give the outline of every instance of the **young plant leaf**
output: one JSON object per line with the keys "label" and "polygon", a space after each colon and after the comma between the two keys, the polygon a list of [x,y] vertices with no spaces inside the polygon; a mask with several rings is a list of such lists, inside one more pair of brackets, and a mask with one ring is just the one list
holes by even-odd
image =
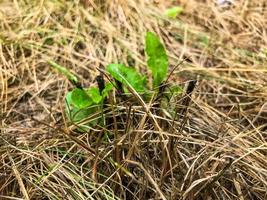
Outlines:
{"label": "young plant leaf", "polygon": [[62,66],[52,61],[48,61],[48,65],[49,64],[60,73],[66,76],[70,82],[71,81],[74,84],[78,84],[78,78],[65,67]]}
{"label": "young plant leaf", "polygon": [[[68,92],[66,96],[66,100],[65,111],[68,118],[71,122],[78,123],[87,118],[98,111],[99,111],[100,107],[99,105],[91,105],[87,107],[83,108],[79,108],[78,109],[77,104],[73,103],[72,99],[73,91],[69,92]],[[78,130],[83,132],[87,130],[89,128],[87,127],[94,126],[98,121],[98,119],[96,119],[91,121],[87,124],[83,125],[79,125],[79,126]]]}
{"label": "young plant leaf", "polygon": [[175,95],[181,94],[183,92],[183,88],[181,86],[177,85],[174,85],[169,88],[169,89],[172,96]]}
{"label": "young plant leaf", "polygon": [[174,18],[173,19],[177,17],[177,16],[183,12],[183,8],[179,6],[174,7],[170,8],[165,11],[165,15],[170,18]]}
{"label": "young plant leaf", "polygon": [[[77,88],[67,93],[66,98],[65,112],[66,112],[68,119],[72,122],[79,122],[87,118],[101,109],[101,103],[104,98],[108,95],[109,91],[113,89],[113,84],[108,82],[105,86],[104,90],[102,92],[102,96],[101,96],[98,88],[94,87],[83,89],[85,90]],[[83,128],[79,128],[79,130],[85,130],[90,126],[94,125],[100,120],[96,119],[94,120],[89,122],[89,124],[83,126]]]}
{"label": "young plant leaf", "polygon": [[114,87],[112,83],[107,83],[105,86],[104,90],[102,92],[102,97],[103,99],[108,96],[109,93],[113,88]]}
{"label": "young plant leaf", "polygon": [[102,101],[102,96],[101,96],[98,88],[92,87],[87,89],[86,88],[86,92],[91,99],[92,99],[93,103],[98,104]]}
{"label": "young plant leaf", "polygon": [[106,70],[110,73],[113,78],[122,83],[126,85],[126,86],[130,86],[134,88],[137,92],[144,92],[146,88],[146,77],[141,75],[133,68],[127,67],[123,65],[119,64],[111,64],[106,67]]}
{"label": "young plant leaf", "polygon": [[163,81],[166,78],[168,69],[168,59],[165,48],[164,47],[160,40],[154,33],[150,32],[148,32],[146,36],[146,53],[148,57],[147,62],[148,66],[152,72],[153,80],[153,87],[158,87]]}
{"label": "young plant leaf", "polygon": [[67,106],[69,107],[69,106],[73,105],[72,102],[71,98],[72,94],[72,91],[68,92],[65,99],[66,101]]}
{"label": "young plant leaf", "polygon": [[73,104],[73,106],[80,109],[85,108],[93,104],[93,101],[90,97],[86,92],[85,90],[79,88],[75,88],[71,93],[71,104]]}

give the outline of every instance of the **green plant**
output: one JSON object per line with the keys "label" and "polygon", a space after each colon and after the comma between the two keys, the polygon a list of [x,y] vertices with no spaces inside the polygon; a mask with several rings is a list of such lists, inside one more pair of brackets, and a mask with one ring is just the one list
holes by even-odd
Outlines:
{"label": "green plant", "polygon": [[[134,67],[128,67],[122,64],[110,64],[106,67],[106,71],[115,79],[115,83],[108,83],[104,84],[103,88],[92,87],[88,88],[82,88],[80,85],[76,76],[64,67],[61,66],[52,61],[48,61],[50,65],[68,78],[76,87],[66,95],[66,112],[70,121],[75,122],[80,122],[96,112],[103,109],[103,105],[110,91],[116,86],[117,89],[121,89],[123,93],[130,95],[128,90],[131,89],[140,94],[151,97],[150,93],[156,92],[158,93],[158,97],[162,95],[165,91],[166,86],[164,85],[167,77],[169,63],[167,54],[165,49],[159,38],[153,32],[147,32],[145,42],[146,46],[145,50],[147,57],[147,67],[151,72],[153,80],[153,84],[149,87],[147,80],[148,78],[140,73]],[[181,88],[176,85],[169,87],[169,91],[165,95],[165,105],[166,103],[166,99],[169,100],[173,94],[177,94],[181,92]],[[88,124],[91,125],[97,124],[97,120],[93,120]],[[160,102],[162,98],[157,98]]]}
{"label": "green plant", "polygon": [[[151,70],[153,79],[153,88],[156,88],[160,86],[166,77],[167,75],[169,63],[168,62],[168,57],[165,49],[163,44],[161,43],[159,38],[152,32],[148,32],[146,36],[146,46],[145,50],[147,55],[147,67]],[[113,78],[121,83],[125,86],[130,86],[138,92],[144,92],[148,89],[146,82],[147,78],[139,73],[134,68],[125,66],[120,64],[111,64],[106,67],[106,69]]]}
{"label": "green plant", "polygon": [[166,10],[165,13],[166,16],[173,19],[175,18],[185,10],[181,7],[179,6],[175,6],[177,7],[173,7]]}
{"label": "green plant", "polygon": [[[100,110],[102,110],[102,105],[103,107],[104,100],[108,95],[109,91],[113,90],[113,86],[110,82],[105,85],[104,91],[100,92],[99,88],[94,87],[86,88],[76,88],[69,92],[68,93],[66,97],[66,113],[70,121],[78,123],[79,122],[87,118],[91,115]],[[89,124],[82,127],[85,131],[86,130],[88,125],[93,125],[97,123],[99,121],[96,119],[92,121],[91,120]]]}
{"label": "green plant", "polygon": [[163,81],[166,78],[168,70],[168,66],[169,66],[167,54],[165,49],[163,45],[160,41],[158,37],[154,34],[150,32],[148,32],[146,36],[146,50],[145,48],[148,57],[147,64],[149,68],[152,72],[153,78],[153,85],[154,87],[158,87]]}
{"label": "green plant", "polygon": [[[106,67],[107,73],[108,71],[113,78],[121,83],[125,86],[131,87],[134,89],[138,92],[144,92],[146,89],[146,77],[137,72],[134,68],[127,67],[123,65],[119,64],[111,64]],[[127,92],[127,88],[125,87],[124,86],[124,91]]]}

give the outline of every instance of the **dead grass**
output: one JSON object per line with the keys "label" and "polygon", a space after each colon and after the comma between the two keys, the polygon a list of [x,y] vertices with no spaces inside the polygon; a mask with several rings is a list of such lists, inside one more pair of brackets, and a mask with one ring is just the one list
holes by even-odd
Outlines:
{"label": "dead grass", "polygon": [[[210,1],[183,0],[177,3],[185,8],[184,13],[176,20],[169,20],[162,14],[168,5],[165,1],[121,0],[54,1],[50,0],[36,1],[15,1],[1,0],[0,5],[0,113],[1,122],[0,151],[1,158],[0,169],[0,199],[246,199],[266,199],[267,193],[267,147],[266,143],[267,131],[267,60],[267,13],[265,0],[237,0],[235,5],[227,9],[220,9]],[[77,133],[74,126],[67,123],[64,117],[64,95],[72,86],[65,78],[50,70],[47,60],[53,60],[69,68],[79,76],[85,86],[91,85],[100,68],[111,62],[119,62],[131,65],[146,73],[144,51],[144,36],[147,30],[155,31],[166,44],[173,68],[182,59],[188,58],[175,72],[170,81],[183,85],[189,80],[198,79],[198,84],[191,99],[184,95],[168,106],[178,110],[178,116],[174,121],[163,109],[159,112],[154,112],[150,105],[138,101],[134,104],[120,100],[107,107],[106,115],[113,117],[113,123],[106,127],[96,127],[86,133]],[[189,106],[183,108],[184,97],[190,99]]]}

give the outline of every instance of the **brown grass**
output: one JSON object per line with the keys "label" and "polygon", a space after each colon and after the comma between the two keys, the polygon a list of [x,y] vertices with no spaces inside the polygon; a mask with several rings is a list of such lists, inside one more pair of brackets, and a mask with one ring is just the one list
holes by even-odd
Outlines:
{"label": "brown grass", "polygon": [[[234,6],[227,8],[218,8],[212,1],[182,0],[172,4],[184,6],[184,13],[174,20],[167,19],[163,14],[166,8],[173,5],[162,0],[155,1],[113,0],[54,1],[50,0],[37,1],[33,0],[14,1],[2,0],[0,4],[0,117],[1,121],[0,150],[0,199],[243,199],[267,199],[267,75],[267,13],[265,0],[237,0]],[[92,86],[95,76],[99,73],[96,68],[100,68],[112,62],[118,62],[134,66],[143,73],[148,73],[145,66],[144,45],[144,36],[148,30],[156,32],[164,42],[168,51],[172,68],[179,62],[186,58],[185,62],[174,71],[171,81],[184,86],[190,80],[199,80],[191,99],[184,94],[167,106],[179,112],[176,120],[169,117],[167,108],[162,108],[160,112],[155,112],[150,106],[137,99],[134,104],[118,99],[106,108],[106,115],[112,117],[114,123],[104,127],[97,126],[84,133],[77,133],[74,125],[68,123],[65,118],[64,109],[64,95],[73,87],[66,78],[55,73],[47,64],[47,60],[53,60],[69,68],[79,76],[84,86]],[[184,109],[184,98],[190,99],[190,104]],[[102,113],[96,113],[94,117],[99,117]]]}

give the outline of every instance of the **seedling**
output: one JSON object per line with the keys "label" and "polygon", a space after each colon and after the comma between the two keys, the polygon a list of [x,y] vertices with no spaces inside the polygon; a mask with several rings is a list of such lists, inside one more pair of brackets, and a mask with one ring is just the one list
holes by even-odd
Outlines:
{"label": "seedling", "polygon": [[[76,87],[66,95],[66,114],[71,122],[79,123],[89,117],[96,112],[103,109],[105,102],[105,100],[108,96],[109,92],[115,88],[126,95],[130,96],[129,89],[133,90],[141,96],[146,98],[151,96],[155,91],[158,97],[162,96],[163,93],[167,93],[164,95],[166,99],[170,99],[172,95],[181,93],[182,89],[178,86],[170,86],[168,91],[166,92],[166,87],[165,83],[169,66],[168,57],[165,49],[159,38],[153,32],[147,32],[145,42],[146,46],[145,50],[147,57],[147,66],[152,75],[152,85],[148,85],[148,77],[142,74],[132,67],[128,67],[122,64],[109,64],[105,70],[115,81],[115,83],[101,83],[102,86],[96,87],[84,88],[80,85],[77,77],[64,67],[57,64],[55,62],[49,61],[50,65],[68,78]],[[88,127],[95,124],[99,121],[95,120],[89,122]],[[163,98],[156,98],[157,101],[161,101]]]}
{"label": "seedling", "polygon": [[184,11],[184,9],[182,7],[178,6],[170,8],[165,11],[165,15],[170,18],[174,19]]}

